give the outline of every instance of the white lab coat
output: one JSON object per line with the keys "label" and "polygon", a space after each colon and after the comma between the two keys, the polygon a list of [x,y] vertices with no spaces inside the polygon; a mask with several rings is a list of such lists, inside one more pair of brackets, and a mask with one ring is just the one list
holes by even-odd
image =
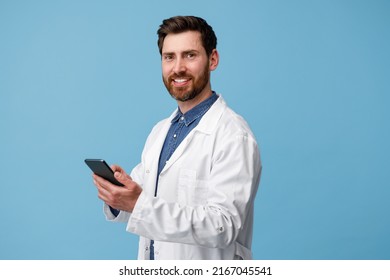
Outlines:
{"label": "white lab coat", "polygon": [[132,170],[131,176],[143,189],[132,213],[121,211],[117,217],[113,216],[106,204],[104,208],[107,219],[112,221],[127,222],[127,231],[140,235],[138,259],[149,259],[150,238],[155,240],[155,259],[252,259],[251,249],[253,225],[253,206],[260,179],[261,167],[260,155],[256,141],[246,122],[229,108],[228,108],[221,95],[197,125],[180,144],[160,173],[157,197],[154,197],[159,156],[172,119],[176,114],[177,110],[168,118],[160,122],[154,127],[147,140],[143,151],[141,163]]}

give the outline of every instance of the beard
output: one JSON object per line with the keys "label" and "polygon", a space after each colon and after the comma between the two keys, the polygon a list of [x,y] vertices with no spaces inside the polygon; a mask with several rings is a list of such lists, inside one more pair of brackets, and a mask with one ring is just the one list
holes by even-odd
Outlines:
{"label": "beard", "polygon": [[[197,79],[194,76],[186,74],[185,72],[171,75],[166,78],[163,77],[163,81],[165,86],[172,97],[178,101],[184,102],[190,100],[194,99],[196,97],[202,92],[209,82],[210,72],[208,65],[207,64]],[[190,84],[186,85],[182,87],[177,87],[173,86],[173,80],[181,78],[190,79]]]}

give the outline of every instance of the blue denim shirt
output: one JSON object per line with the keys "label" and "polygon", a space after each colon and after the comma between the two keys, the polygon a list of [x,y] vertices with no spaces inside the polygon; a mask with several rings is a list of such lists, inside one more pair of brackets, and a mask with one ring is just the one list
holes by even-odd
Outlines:
{"label": "blue denim shirt", "polygon": [[[168,132],[160,154],[158,169],[158,175],[160,174],[166,163],[170,158],[173,153],[183,140],[190,132],[193,129],[197,126],[203,116],[210,108],[219,97],[214,91],[211,96],[184,114],[178,108],[178,113],[171,121],[171,125]],[[154,242],[152,239],[150,249],[150,259],[153,260],[154,258]],[[158,190],[158,177],[155,190],[155,196],[157,196]]]}
{"label": "blue denim shirt", "polygon": [[[212,96],[202,102],[183,115],[179,108],[177,114],[171,121],[171,125],[166,137],[164,144],[162,148],[159,160],[158,171],[158,175],[160,174],[166,163],[170,158],[173,153],[183,140],[190,132],[193,129],[197,126],[203,116],[218,98],[218,96],[213,92]],[[157,185],[156,187],[155,196],[157,195]]]}

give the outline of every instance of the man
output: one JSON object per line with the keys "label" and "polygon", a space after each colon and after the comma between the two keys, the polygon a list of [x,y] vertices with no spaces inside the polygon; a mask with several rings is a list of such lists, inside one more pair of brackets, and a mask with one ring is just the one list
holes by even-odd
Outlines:
{"label": "man", "polygon": [[210,72],[218,68],[219,56],[216,49],[217,39],[212,28],[201,18],[189,16],[185,17],[178,16],[163,21],[158,31],[158,45],[161,56],[163,81],[168,91],[177,102],[178,108],[170,117],[158,123],[153,129],[148,137],[142,155],[141,163],[134,168],[129,177],[120,166],[112,166],[116,179],[125,186],[118,187],[97,176],[93,175],[99,198],[105,202],[104,210],[107,218],[114,221],[127,222],[127,231],[140,235],[138,259],[252,259],[251,250],[254,200],[260,179],[261,165],[257,143],[250,129],[245,121],[228,107],[222,97],[211,90],[210,79]]}

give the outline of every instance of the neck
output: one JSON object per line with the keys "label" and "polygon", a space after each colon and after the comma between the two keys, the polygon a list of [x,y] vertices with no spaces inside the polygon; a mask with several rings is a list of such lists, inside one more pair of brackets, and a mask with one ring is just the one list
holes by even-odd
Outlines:
{"label": "neck", "polygon": [[177,101],[179,107],[181,112],[184,114],[208,98],[212,95],[212,91],[209,87],[206,91],[206,89],[194,98],[190,100],[184,101]]}

